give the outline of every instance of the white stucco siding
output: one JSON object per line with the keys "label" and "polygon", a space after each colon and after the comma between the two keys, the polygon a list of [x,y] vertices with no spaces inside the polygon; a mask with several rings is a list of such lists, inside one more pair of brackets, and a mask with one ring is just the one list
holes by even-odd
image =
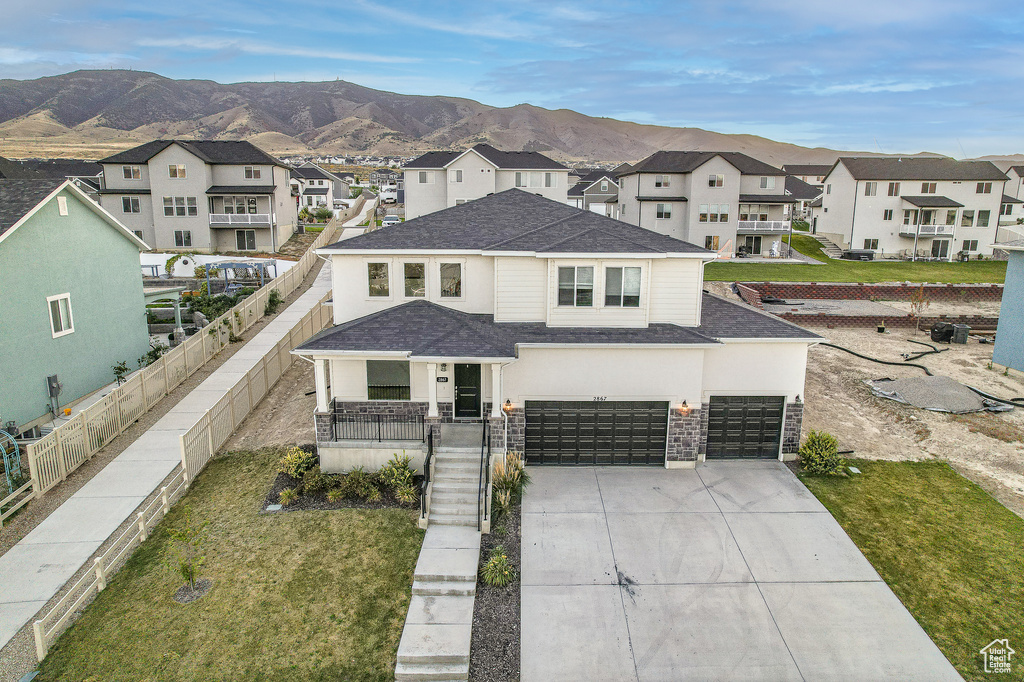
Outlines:
{"label": "white stucco siding", "polygon": [[547,264],[545,260],[532,257],[497,257],[494,264],[497,286],[494,309],[495,320],[499,322],[540,322],[546,320],[546,310]]}
{"label": "white stucco siding", "polygon": [[844,165],[840,162],[825,179],[822,197],[822,206],[818,211],[817,232],[837,236],[832,240],[841,248],[850,248],[850,237],[854,216],[854,209],[856,198],[856,182]]}
{"label": "white stucco siding", "polygon": [[[406,221],[416,217],[447,208],[447,181],[446,172],[442,169],[410,169],[404,172],[404,179],[406,206]],[[429,182],[420,182],[420,172],[426,173],[425,177]]]}
{"label": "white stucco siding", "polygon": [[[518,172],[528,173],[540,173],[540,186],[519,187],[523,191],[539,195],[563,203],[569,203],[567,195],[569,187],[568,174],[567,170],[522,170]],[[509,169],[500,169],[495,172],[495,191],[499,192],[516,187],[515,180],[517,171]],[[550,173],[552,178],[552,187],[545,187],[543,179],[545,173]]]}
{"label": "white stucco siding", "polygon": [[[785,196],[785,175],[773,176],[749,175],[744,175],[740,178],[739,185],[739,194],[763,194],[780,196]],[[774,187],[761,188],[761,177],[768,177],[773,179],[766,181]]]}
{"label": "white stucco siding", "polygon": [[[737,224],[738,198],[741,190],[742,176],[736,168],[724,159],[716,156],[703,164],[692,173],[687,215],[688,225],[684,239],[703,248],[707,236],[719,236],[719,249],[723,248],[730,239],[734,239]],[[722,187],[710,187],[710,175],[724,175]],[[708,220],[701,222],[702,205],[707,207]],[[726,215],[726,221],[711,221],[712,213],[716,216]]]}
{"label": "white stucco siding", "polygon": [[[206,190],[212,185],[210,167],[203,161],[175,143],[152,157],[149,163],[156,241],[158,246],[174,246],[174,231],[187,230],[191,232],[191,250],[211,251],[212,245]],[[194,216],[183,216],[165,217],[163,203],[164,197],[195,198],[198,213]],[[171,178],[169,172],[170,165],[185,165],[186,178]]]}
{"label": "white stucco siding", "polygon": [[[496,182],[494,165],[488,162],[475,152],[470,151],[450,164],[445,173],[444,181],[447,185],[446,190],[446,207],[452,207],[462,200],[468,201],[480,198],[495,192]],[[459,174],[461,170],[461,181],[457,181]]]}
{"label": "white stucco siding", "polygon": [[[103,172],[103,187],[110,189],[123,189],[127,188],[136,189],[144,189],[150,187],[150,181],[149,168],[147,164],[102,164]],[[140,172],[140,179],[125,179],[123,167],[132,165],[139,166]]]}
{"label": "white stucco siding", "polygon": [[502,400],[507,399],[520,408],[525,400],[592,400],[596,398],[611,400],[666,400],[675,405],[686,399],[692,405],[700,399],[704,362],[702,348],[658,348],[638,347],[616,348],[585,347],[565,348],[543,348],[521,347],[518,360],[505,366],[502,373]]}
{"label": "white stucco siding", "polygon": [[781,343],[759,342],[755,343],[726,343],[719,347],[706,350],[704,356],[704,377],[702,402],[707,402],[711,395],[785,395],[788,402],[794,400],[797,395],[804,396],[804,387],[808,344],[795,342]]}
{"label": "white stucco siding", "polygon": [[651,323],[671,323],[687,326],[699,324],[698,302],[701,296],[702,282],[702,262],[694,259],[675,259],[657,259],[651,261],[650,312],[649,319]]}
{"label": "white stucco siding", "polygon": [[[213,164],[211,168],[211,180],[213,185],[227,185],[238,186],[242,185],[263,186],[276,184],[273,175],[274,166],[270,164],[248,164],[244,165],[226,164]],[[260,178],[245,178],[245,167],[252,167],[260,171]]]}

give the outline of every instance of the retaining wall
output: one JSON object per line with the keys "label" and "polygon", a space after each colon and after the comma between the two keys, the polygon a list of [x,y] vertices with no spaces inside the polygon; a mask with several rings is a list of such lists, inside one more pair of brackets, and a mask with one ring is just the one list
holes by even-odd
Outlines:
{"label": "retaining wall", "polygon": [[[888,283],[878,284],[854,283],[737,282],[742,299],[753,305],[747,298],[752,290],[760,296],[768,295],[783,299],[888,300],[899,301],[910,301],[922,287],[927,300],[951,302],[1000,301],[1002,297],[1003,284],[950,284]],[[746,297],[743,289],[749,290]]]}

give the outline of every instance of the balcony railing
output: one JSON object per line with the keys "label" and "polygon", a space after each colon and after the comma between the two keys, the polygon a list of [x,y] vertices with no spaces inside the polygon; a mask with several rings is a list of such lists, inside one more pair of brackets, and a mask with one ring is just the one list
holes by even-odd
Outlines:
{"label": "balcony railing", "polygon": [[920,237],[953,236],[955,226],[951,225],[937,225],[929,224],[927,225],[902,225],[900,228],[900,235],[912,237],[917,233]]}
{"label": "balcony railing", "polygon": [[425,442],[425,421],[422,415],[403,416],[387,415],[344,415],[334,414],[334,441],[354,440],[369,441],[412,441]]}
{"label": "balcony railing", "polygon": [[781,221],[774,221],[770,220],[766,221],[748,221],[740,220],[738,223],[737,232],[742,233],[781,233],[788,232],[790,228],[790,222],[785,220]]}
{"label": "balcony railing", "polygon": [[258,213],[252,214],[220,214],[210,213],[210,227],[216,227],[223,226],[227,227],[240,226],[271,226],[271,215]]}

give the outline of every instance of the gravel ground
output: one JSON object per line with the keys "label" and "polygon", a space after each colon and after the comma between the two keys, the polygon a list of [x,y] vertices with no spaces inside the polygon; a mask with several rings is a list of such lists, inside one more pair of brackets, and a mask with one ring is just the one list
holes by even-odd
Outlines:
{"label": "gravel ground", "polygon": [[[476,682],[494,682],[519,680],[520,664],[520,583],[518,579],[504,588],[490,587],[478,579],[474,610],[470,666],[470,679]],[[501,545],[510,561],[515,567],[518,576],[521,571],[521,506],[517,505],[492,531],[481,538],[480,562],[481,570],[493,548]],[[504,527],[505,533],[500,533],[499,526]]]}
{"label": "gravel ground", "polygon": [[825,299],[785,299],[787,304],[774,304],[764,303],[764,310],[773,313],[788,313],[812,315],[820,313],[835,315],[858,316],[902,316],[904,312],[888,305],[868,300],[846,299],[837,300]]}

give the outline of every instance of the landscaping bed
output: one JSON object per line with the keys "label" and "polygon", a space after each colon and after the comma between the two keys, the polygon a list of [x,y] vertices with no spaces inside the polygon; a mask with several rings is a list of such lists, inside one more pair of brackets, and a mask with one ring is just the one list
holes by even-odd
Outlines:
{"label": "landscaping bed", "polygon": [[491,586],[478,578],[474,608],[470,668],[470,679],[482,682],[492,682],[518,680],[520,667],[520,581],[518,577],[521,573],[521,507],[518,503],[510,513],[506,514],[492,526],[492,532],[481,536],[480,575],[484,565],[493,551],[500,547],[514,569],[516,577],[509,585],[503,587]]}

